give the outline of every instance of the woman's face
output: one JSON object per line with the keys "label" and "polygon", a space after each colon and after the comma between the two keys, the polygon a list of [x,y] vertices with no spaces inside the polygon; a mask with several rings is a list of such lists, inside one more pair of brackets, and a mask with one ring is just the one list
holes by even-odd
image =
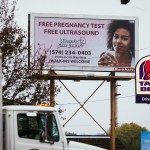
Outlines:
{"label": "woman's face", "polygon": [[118,28],[114,33],[112,42],[113,48],[116,52],[121,52],[125,53],[123,52],[128,52],[130,48],[131,42],[131,36],[128,30],[123,28]]}

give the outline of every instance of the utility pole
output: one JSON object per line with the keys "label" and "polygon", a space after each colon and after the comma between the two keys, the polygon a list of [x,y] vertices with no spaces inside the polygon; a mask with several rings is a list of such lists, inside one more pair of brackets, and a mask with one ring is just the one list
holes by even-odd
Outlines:
{"label": "utility pole", "polygon": [[0,50],[0,150],[3,150],[3,119],[2,106],[2,56],[1,47]]}

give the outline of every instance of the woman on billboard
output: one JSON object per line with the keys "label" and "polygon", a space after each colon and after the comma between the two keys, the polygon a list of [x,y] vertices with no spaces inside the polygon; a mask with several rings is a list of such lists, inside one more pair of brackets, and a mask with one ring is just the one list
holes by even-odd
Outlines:
{"label": "woman on billboard", "polygon": [[108,50],[99,55],[101,56],[100,57],[98,63],[99,66],[118,67],[133,67],[134,65],[135,48],[134,33],[134,25],[133,21],[125,20],[113,20],[108,26],[108,35],[107,46]]}

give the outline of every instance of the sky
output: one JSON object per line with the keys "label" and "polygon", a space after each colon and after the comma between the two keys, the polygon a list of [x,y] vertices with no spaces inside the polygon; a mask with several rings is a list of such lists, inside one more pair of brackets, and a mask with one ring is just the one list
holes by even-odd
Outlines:
{"label": "sky", "polygon": [[[150,10],[149,12],[150,0],[132,0],[126,5],[121,4],[120,0],[18,0],[16,14],[16,21],[23,29],[27,31],[28,27],[28,14],[33,13],[55,13],[61,14],[96,15],[119,16],[135,16],[139,17],[139,50],[139,59],[149,54],[150,46],[150,26],[149,28],[150,20]],[[120,94],[117,98],[117,117],[118,127],[124,123],[129,123],[133,122],[138,124],[143,127],[145,127],[150,131],[150,109],[148,104],[135,104],[135,80],[133,79],[129,81],[118,81],[118,85],[122,85],[118,87],[118,93]],[[105,81],[98,90],[88,101],[85,105],[85,108],[96,121],[107,131],[110,127],[110,82]],[[104,132],[91,118],[84,109],[80,109],[76,114],[65,126],[65,131],[71,132],[79,134],[104,134]],[[89,97],[102,82],[103,81],[82,81],[78,82],[72,81],[62,81],[65,85],[72,93],[76,97],[78,101],[83,102]],[[61,107],[64,111],[61,115],[66,118],[65,120],[61,119],[62,123],[65,124],[66,122],[80,107],[74,99],[62,85],[59,81],[55,81],[58,86],[62,86],[61,91],[55,99],[59,105],[56,107]],[[99,75],[108,75],[109,73],[100,72],[98,73],[92,72],[92,74]],[[84,75],[88,73],[83,71],[81,72],[70,72],[73,74],[79,74]],[[134,76],[134,73],[129,75]],[[120,74],[123,75],[128,75],[128,74]]]}

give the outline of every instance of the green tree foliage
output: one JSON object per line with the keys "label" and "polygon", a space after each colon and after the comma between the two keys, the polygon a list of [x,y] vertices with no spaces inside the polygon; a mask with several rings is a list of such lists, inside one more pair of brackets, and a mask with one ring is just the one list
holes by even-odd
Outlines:
{"label": "green tree foliage", "polygon": [[116,138],[117,138],[121,141],[124,146],[125,146],[126,150],[140,150],[140,137],[141,131],[146,131],[148,130],[144,127],[142,127],[134,123],[124,123],[126,124],[122,124],[121,126],[116,128]]}
{"label": "green tree foliage", "polygon": [[[35,80],[27,79],[27,77],[32,75],[33,74],[37,74],[41,73],[41,70],[37,71],[34,71],[28,70],[28,54],[27,33],[23,29],[18,26],[15,20],[16,0],[0,0],[0,46],[2,53],[2,82],[3,88],[2,86],[3,92],[3,105],[18,104],[34,104],[38,102],[45,101],[49,101],[49,86],[50,88],[49,81],[48,81],[33,79]],[[57,90],[56,88],[56,92],[57,94]]]}

